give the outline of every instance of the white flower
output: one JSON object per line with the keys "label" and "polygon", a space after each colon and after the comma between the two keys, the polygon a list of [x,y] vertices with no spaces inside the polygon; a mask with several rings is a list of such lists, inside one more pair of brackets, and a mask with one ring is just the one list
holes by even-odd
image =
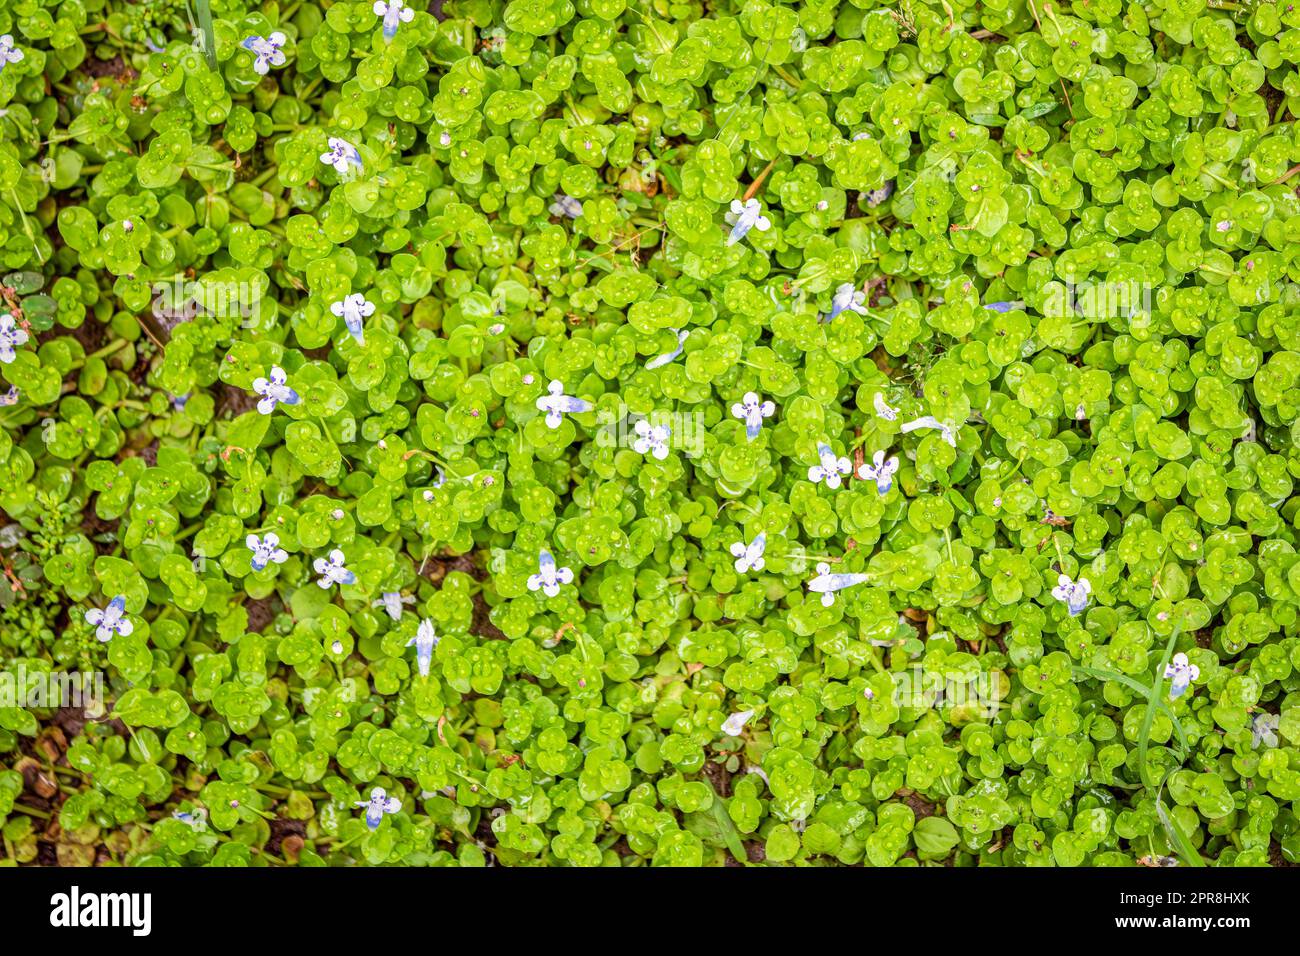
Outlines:
{"label": "white flower", "polygon": [[16,63],[24,60],[24,55],[23,51],[15,47],[13,35],[5,34],[0,37],[0,72],[10,63]]}
{"label": "white flower", "polygon": [[1170,690],[1170,700],[1175,699],[1183,694],[1191,683],[1199,678],[1199,669],[1197,665],[1189,663],[1186,653],[1179,653],[1174,655],[1172,661],[1168,664],[1163,677],[1172,679]]}
{"label": "white flower", "polygon": [[252,533],[246,537],[246,544],[252,553],[251,562],[251,568],[255,571],[262,571],[268,563],[283,564],[288,558],[288,553],[279,547],[279,536],[273,532],[268,532],[262,539]]}
{"label": "white flower", "polygon": [[830,573],[830,564],[823,562],[816,566],[817,574],[808,585],[809,590],[814,593],[820,593],[823,606],[830,607],[834,602],[834,594],[841,590],[864,583],[869,580],[870,575],[863,573]]}
{"label": "white flower", "polygon": [[1070,616],[1075,616],[1083,611],[1087,606],[1091,592],[1090,582],[1085,578],[1081,578],[1075,583],[1068,575],[1061,573],[1058,578],[1058,584],[1051,592],[1053,597],[1067,604]]}
{"label": "white flower", "polygon": [[721,726],[722,733],[727,736],[739,737],[743,731],[745,724],[754,716],[755,711],[751,709],[730,714],[726,719]]}
{"label": "white flower", "polygon": [[837,288],[832,300],[832,307],[829,317],[831,321],[844,311],[851,311],[864,315],[868,313],[865,306],[866,296],[865,292],[859,290],[851,283],[844,283]]}
{"label": "white flower", "polygon": [[423,677],[427,677],[429,673],[433,652],[439,642],[432,620],[423,619],[418,627],[416,636],[410,639],[405,646],[416,646],[418,672]]}
{"label": "white flower", "polygon": [[770,220],[761,214],[761,206],[758,200],[754,198],[750,198],[743,203],[739,200],[733,200],[730,205],[730,211],[726,216],[726,220],[732,227],[726,245],[732,245],[739,241],[753,228],[758,228],[760,232],[767,231],[771,226]]}
{"label": "white flower", "polygon": [[872,464],[863,463],[858,470],[858,477],[865,480],[871,479],[876,482],[879,494],[883,496],[892,488],[893,476],[899,469],[899,460],[896,455],[886,460],[884,450],[875,452]]}
{"label": "white flower", "polygon": [[671,362],[681,355],[684,349],[684,342],[690,334],[689,330],[672,330],[677,337],[677,345],[674,350],[657,356],[646,362],[645,367],[648,370],[656,369]]}
{"label": "white flower", "polygon": [[260,377],[254,380],[252,387],[254,392],[262,397],[257,406],[259,413],[270,414],[278,404],[297,405],[301,399],[297,392],[287,386],[287,377],[283,369],[277,366],[272,366],[268,379]]}
{"label": "white flower", "polygon": [[736,558],[735,568],[738,573],[745,574],[751,570],[762,571],[765,565],[764,555],[766,542],[766,533],[760,533],[747,546],[743,541],[737,541],[731,545],[730,552]]}
{"label": "white flower", "polygon": [[401,808],[401,801],[394,797],[388,797],[384,788],[376,787],[372,790],[368,801],[355,802],[354,807],[366,807],[365,822],[370,830],[377,829],[385,814],[396,814]]}
{"label": "white flower", "polygon": [[566,194],[557,194],[552,204],[548,207],[548,211],[554,216],[575,219],[583,214],[583,206],[580,200]]}
{"label": "white flower", "polygon": [[397,31],[399,23],[408,23],[413,20],[415,11],[409,7],[401,0],[390,0],[386,3],[382,0],[376,0],[372,8],[374,13],[382,18],[383,34],[386,40],[391,41]]}
{"label": "white flower", "polygon": [[241,46],[253,53],[255,58],[253,65],[254,71],[260,75],[266,75],[272,66],[278,67],[284,65],[286,58],[282,49],[286,41],[286,36],[281,32],[273,32],[268,37],[250,36],[242,41]]}
{"label": "white flower", "polygon": [[372,602],[372,607],[382,607],[393,621],[400,621],[403,611],[403,604],[414,604],[416,599],[411,595],[403,595],[399,592],[383,592],[380,598]]}
{"label": "white flower", "polygon": [[349,585],[356,583],[356,575],[344,566],[345,557],[343,552],[337,548],[330,552],[328,559],[318,558],[314,560],[313,565],[316,572],[321,575],[318,585],[323,589],[327,589],[334,584]]}
{"label": "white flower", "polygon": [[0,396],[0,406],[11,406],[16,405],[19,399],[20,393],[19,389],[15,386],[11,385],[7,392]]}
{"label": "white flower", "polygon": [[547,550],[540,550],[539,555],[539,571],[528,579],[527,586],[530,591],[536,591],[541,590],[547,597],[555,597],[560,592],[560,586],[571,583],[574,579],[574,575],[571,569],[567,567],[557,567],[553,557]]}
{"label": "white flower", "polygon": [[829,489],[837,489],[841,483],[841,476],[850,474],[852,470],[851,462],[845,457],[837,457],[831,448],[824,443],[818,442],[818,456],[821,464],[813,466],[808,469],[808,479],[815,483],[824,482]]}
{"label": "white flower", "polygon": [[330,307],[331,312],[344,320],[346,328],[359,345],[364,345],[363,319],[373,315],[377,307],[361,293],[353,293],[341,300],[333,303]]}
{"label": "white flower", "polygon": [[889,405],[886,401],[882,393],[876,392],[873,398],[873,405],[877,416],[884,420],[892,422],[898,419],[899,410]]}
{"label": "white flower", "polygon": [[105,609],[90,609],[85,612],[85,620],[96,628],[96,638],[101,642],[109,642],[114,635],[127,636],[133,632],[134,625],[125,614],[125,598],[119,595],[115,597]]}
{"label": "white flower", "polygon": [[900,426],[900,431],[905,434],[916,430],[927,429],[941,430],[943,440],[955,449],[956,445],[955,434],[957,428],[948,425],[931,416],[923,416]]}
{"label": "white flower", "polygon": [[28,332],[17,325],[12,315],[4,312],[0,317],[0,363],[12,363],[16,357],[15,348],[26,343],[29,338]]}
{"label": "white flower", "polygon": [[650,452],[656,460],[665,460],[669,453],[669,441],[671,437],[671,428],[666,425],[660,425],[652,426],[648,420],[642,419],[637,421],[634,427],[638,437],[633,443],[633,449],[639,454],[644,455]]}
{"label": "white flower", "polygon": [[592,407],[589,402],[564,394],[563,384],[557,380],[551,380],[548,389],[549,394],[538,398],[535,403],[538,410],[546,412],[546,424],[553,429],[560,427],[565,413],[580,413],[590,411]]}
{"label": "white flower", "polygon": [[327,165],[331,166],[341,175],[347,173],[349,165],[355,165],[358,170],[362,169],[362,163],[358,150],[346,140],[336,137],[330,137],[328,141],[329,151],[320,155],[320,160]]}
{"label": "white flower", "polygon": [[764,419],[772,416],[775,411],[775,404],[770,400],[763,401],[757,393],[751,391],[746,393],[742,398],[742,402],[733,404],[731,411],[733,416],[745,422],[747,439],[751,441],[757,437],[761,430]]}

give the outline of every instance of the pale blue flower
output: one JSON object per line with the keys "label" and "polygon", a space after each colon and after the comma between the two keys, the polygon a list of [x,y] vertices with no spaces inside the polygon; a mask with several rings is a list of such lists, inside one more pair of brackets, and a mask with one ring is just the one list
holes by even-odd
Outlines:
{"label": "pale blue flower", "polygon": [[1011,311],[1024,308],[1024,301],[1000,301],[984,304],[984,309],[1004,314]]}
{"label": "pale blue flower", "polygon": [[114,635],[127,636],[133,632],[134,626],[125,613],[125,599],[121,595],[114,597],[106,609],[90,609],[85,612],[85,620],[96,628],[95,636],[102,644],[110,641]]}
{"label": "pale blue flower", "polygon": [[583,206],[580,200],[566,194],[561,193],[556,195],[555,199],[547,210],[554,216],[572,219],[576,219],[583,214]]}
{"label": "pale blue flower", "polygon": [[843,283],[836,290],[832,299],[832,307],[828,320],[832,320],[845,311],[850,311],[863,315],[867,314],[866,301],[866,294],[851,283]]}
{"label": "pale blue flower", "polygon": [[900,426],[900,431],[905,434],[916,430],[929,429],[939,430],[944,441],[955,448],[956,444],[955,434],[956,428],[941,422],[933,416],[926,415],[906,423]]}
{"label": "pale blue flower", "polygon": [[372,607],[382,607],[391,619],[395,621],[400,621],[403,611],[403,604],[415,604],[415,597],[410,595],[403,596],[400,592],[383,592],[380,598],[372,602]]}
{"label": "pale blue flower", "polygon": [[363,169],[359,151],[354,146],[344,139],[331,136],[328,140],[328,151],[320,156],[320,161],[332,167],[341,175],[346,174],[350,166],[354,166],[359,170]]}
{"label": "pale blue flower", "polygon": [[0,363],[10,364],[17,358],[15,348],[24,344],[28,341],[29,335],[26,330],[18,326],[13,316],[8,313],[2,313],[0,317]]}
{"label": "pale blue flower", "polygon": [[403,0],[376,0],[372,7],[373,13],[382,18],[383,34],[386,40],[391,41],[397,32],[399,23],[408,23],[413,20],[415,12],[411,7],[406,6]]}
{"label": "pale blue flower", "polygon": [[1199,678],[1199,668],[1194,664],[1189,663],[1186,653],[1181,652],[1174,655],[1172,661],[1168,664],[1163,676],[1172,680],[1169,695],[1171,700],[1179,697],[1186,691],[1190,684]]}
{"label": "pale blue flower", "polygon": [[869,580],[870,575],[863,573],[830,573],[830,564],[823,562],[816,566],[817,576],[807,585],[811,592],[821,594],[821,602],[823,606],[830,607],[834,602],[834,594],[841,590],[864,583]]}
{"label": "pale blue flower", "polygon": [[539,570],[537,574],[530,576],[527,582],[528,589],[533,592],[540,590],[548,597],[555,597],[559,593],[561,585],[566,585],[574,581],[574,575],[571,569],[567,567],[558,567],[552,555],[547,550],[540,550],[539,555]]}
{"label": "pale blue flower", "polygon": [[888,180],[880,187],[876,189],[865,191],[860,194],[860,200],[866,204],[869,208],[875,208],[881,205],[892,196],[895,188],[895,184],[893,180]]}
{"label": "pale blue flower", "polygon": [[642,455],[651,454],[657,460],[663,460],[667,458],[670,450],[671,428],[667,425],[652,425],[646,418],[636,421],[634,428],[638,436],[633,443],[633,450]]}
{"label": "pale blue flower", "polygon": [[757,199],[751,198],[742,203],[740,200],[731,200],[730,211],[726,216],[726,220],[732,227],[726,245],[732,245],[739,241],[753,229],[757,228],[760,232],[767,231],[771,226],[770,220],[761,214],[761,205]]}
{"label": "pale blue flower", "polygon": [[279,536],[273,532],[268,532],[262,539],[252,533],[246,537],[246,545],[252,553],[251,564],[252,570],[260,572],[270,563],[283,564],[288,558],[288,553],[279,547]]}
{"label": "pale blue flower", "polygon": [[1261,743],[1270,748],[1276,748],[1279,744],[1277,733],[1280,723],[1279,715],[1262,712],[1255,715],[1251,723],[1252,747],[1258,747]]}
{"label": "pale blue flower", "polygon": [[251,36],[241,41],[241,46],[254,54],[253,70],[260,75],[266,75],[272,66],[277,67],[284,65],[286,61],[286,57],[282,49],[287,39],[283,32],[273,32],[268,37],[256,36]]}
{"label": "pale blue flower", "polygon": [[879,494],[883,496],[889,491],[892,486],[894,474],[899,470],[899,460],[896,455],[886,460],[884,450],[874,453],[872,464],[863,463],[858,470],[858,477],[864,480],[872,480],[876,482]]}
{"label": "pale blue flower", "polygon": [[344,554],[340,549],[335,549],[330,552],[328,559],[320,558],[315,559],[313,563],[314,570],[321,575],[318,585],[323,589],[327,589],[334,584],[345,585],[354,584],[357,580],[355,574],[344,566],[345,558]]}
{"label": "pale blue flower", "polygon": [[540,397],[536,400],[536,407],[541,411],[546,411],[546,423],[548,427],[554,429],[560,427],[565,413],[579,413],[591,411],[591,404],[581,399],[566,395],[562,383],[557,380],[552,380],[548,388],[548,395]]}
{"label": "pale blue flower", "polygon": [[24,53],[14,45],[14,39],[12,35],[5,34],[0,37],[0,72],[9,64],[20,62],[24,59]]}
{"label": "pale blue flower", "polygon": [[752,441],[759,435],[765,418],[771,417],[775,411],[775,404],[771,400],[763,401],[757,393],[751,391],[746,393],[742,398],[742,402],[733,404],[732,409],[733,416],[745,422],[747,439]]}
{"label": "pale blue flower", "polygon": [[851,461],[846,457],[836,456],[834,452],[827,444],[819,442],[817,447],[820,464],[812,466],[808,469],[808,479],[815,483],[825,483],[827,487],[833,490],[838,488],[842,482],[841,476],[850,474],[852,470]]}
{"label": "pale blue flower", "polygon": [[736,558],[735,568],[738,573],[745,574],[752,570],[761,572],[765,566],[765,554],[766,533],[760,533],[747,545],[742,541],[734,542],[730,548],[730,553]]}
{"label": "pale blue flower", "polygon": [[737,737],[742,734],[745,724],[755,715],[755,710],[750,709],[733,713],[728,716],[721,726],[721,731],[725,736]]}
{"label": "pale blue flower", "polygon": [[394,797],[388,797],[384,788],[376,787],[371,790],[369,800],[356,802],[353,806],[366,808],[365,821],[369,830],[377,830],[385,814],[395,814],[401,810],[401,801]]}
{"label": "pale blue flower", "polygon": [[341,300],[333,303],[330,307],[332,314],[343,319],[347,329],[359,345],[364,345],[363,319],[373,315],[377,307],[361,293],[353,293]]}
{"label": "pale blue flower", "polygon": [[407,642],[406,647],[414,646],[416,648],[418,672],[423,677],[427,677],[430,669],[433,652],[439,642],[432,620],[425,619],[419,624],[416,635]]}
{"label": "pale blue flower", "polygon": [[1051,592],[1053,597],[1067,605],[1070,616],[1075,616],[1082,612],[1088,605],[1091,593],[1091,586],[1089,580],[1081,577],[1076,583],[1068,575],[1061,573],[1058,578],[1058,584]]}
{"label": "pale blue flower", "polygon": [[675,360],[684,350],[684,342],[690,334],[690,330],[672,330],[677,337],[677,347],[672,351],[654,357],[645,364],[646,370],[654,370]]}
{"label": "pale blue flower", "polygon": [[278,404],[297,405],[301,399],[297,392],[287,385],[287,376],[283,369],[273,365],[268,378],[259,377],[253,381],[252,390],[262,398],[256,406],[260,414],[270,414]]}
{"label": "pale blue flower", "polygon": [[0,395],[0,406],[12,406],[17,404],[20,395],[20,391],[17,386],[12,385],[4,394]]}
{"label": "pale blue flower", "polygon": [[892,422],[897,420],[899,413],[899,409],[890,406],[886,401],[882,393],[876,392],[873,398],[873,405],[877,416],[884,420]]}

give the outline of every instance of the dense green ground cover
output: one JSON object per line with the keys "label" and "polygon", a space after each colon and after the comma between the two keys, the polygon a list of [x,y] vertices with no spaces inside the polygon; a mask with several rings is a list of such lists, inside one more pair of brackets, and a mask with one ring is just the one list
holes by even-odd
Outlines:
{"label": "dense green ground cover", "polygon": [[1299,9],[1271,2],[819,2],[612,0],[289,1],[0,0],[0,651],[7,671],[101,673],[104,701],[83,708],[0,699],[0,857],[7,863],[552,865],[643,864],[1282,865],[1300,857],[1300,558],[1297,554],[1300,376]]}

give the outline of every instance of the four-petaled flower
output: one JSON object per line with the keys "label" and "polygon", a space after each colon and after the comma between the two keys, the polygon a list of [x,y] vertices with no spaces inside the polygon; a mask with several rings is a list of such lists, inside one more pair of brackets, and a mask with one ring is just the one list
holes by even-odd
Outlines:
{"label": "four-petaled flower", "polygon": [[816,566],[817,575],[808,585],[809,590],[814,593],[820,593],[822,606],[829,607],[834,603],[834,594],[841,590],[864,583],[869,580],[870,575],[863,573],[830,573],[830,564],[823,562]]}
{"label": "four-petaled flower", "polygon": [[829,316],[829,320],[836,318],[841,312],[850,311],[863,315],[867,314],[865,291],[858,290],[852,283],[844,283],[837,288],[832,299],[832,307]]}
{"label": "four-petaled flower", "polygon": [[203,807],[198,807],[192,812],[173,811],[172,817],[189,826],[192,831],[198,833],[206,832],[207,826],[207,812]]}
{"label": "four-petaled flower", "polygon": [[415,13],[414,9],[405,5],[404,0],[376,0],[372,8],[374,13],[382,18],[383,34],[386,40],[391,41],[397,31],[399,23],[408,23],[412,21]]}
{"label": "four-petaled flower", "polygon": [[18,326],[11,313],[0,314],[0,362],[7,364],[13,362],[16,357],[15,347],[25,344],[28,340],[29,336],[26,330]]}
{"label": "four-petaled flower", "polygon": [[1053,597],[1059,601],[1066,603],[1070,616],[1075,616],[1082,612],[1088,605],[1091,593],[1091,586],[1089,581],[1082,577],[1075,582],[1067,575],[1063,573],[1058,576],[1058,583],[1051,593]]}
{"label": "four-petaled flower", "polygon": [[642,419],[637,421],[634,427],[638,436],[633,443],[633,450],[642,455],[649,453],[657,460],[665,460],[669,453],[669,443],[671,436],[671,428],[667,425],[656,425],[652,426],[648,420]]}
{"label": "four-petaled flower", "polygon": [[414,646],[416,650],[418,672],[423,677],[427,677],[429,673],[433,652],[439,642],[432,620],[424,619],[418,625],[417,634],[408,641],[406,647]]}
{"label": "four-petaled flower", "polygon": [[771,226],[770,220],[761,214],[761,205],[757,199],[749,198],[743,203],[739,200],[731,200],[730,211],[726,216],[726,220],[732,227],[726,245],[732,245],[741,240],[751,229],[756,228],[761,232],[767,231]]}
{"label": "four-petaled flower", "polygon": [[360,345],[364,346],[363,319],[375,314],[376,306],[361,293],[353,293],[341,300],[333,303],[330,307],[331,312],[337,317],[342,318],[348,331]]}
{"label": "four-petaled flower", "polygon": [[278,404],[295,405],[301,401],[297,392],[287,385],[287,376],[283,369],[273,365],[268,378],[259,377],[254,380],[252,387],[254,392],[262,397],[256,406],[260,414],[270,414]]}
{"label": "four-petaled flower", "polygon": [[286,61],[286,57],[282,49],[287,39],[283,32],[273,32],[268,37],[256,36],[250,36],[242,41],[241,46],[254,54],[253,70],[260,75],[266,75],[272,66],[277,67],[284,65]]}
{"label": "four-petaled flower", "polygon": [[1262,712],[1255,715],[1251,723],[1252,747],[1258,747],[1262,742],[1266,747],[1274,748],[1279,745],[1277,733],[1280,723],[1280,715]]}
{"label": "four-petaled flower", "polygon": [[881,419],[892,422],[897,420],[899,414],[899,410],[889,405],[886,401],[882,393],[878,392],[873,395],[873,405],[876,415]]}
{"label": "four-petaled flower", "polygon": [[101,642],[109,642],[114,635],[129,636],[135,627],[125,613],[125,598],[120,595],[113,598],[109,605],[104,609],[93,608],[85,612],[85,621],[96,627],[95,636]]}
{"label": "four-petaled flower", "polygon": [[766,533],[760,533],[747,545],[742,541],[735,542],[731,545],[730,552],[736,558],[735,568],[738,573],[745,574],[751,570],[762,571],[766,565],[764,556],[766,541]]}
{"label": "four-petaled flower", "polygon": [[645,367],[648,370],[656,369],[671,362],[681,355],[684,350],[684,342],[690,334],[689,330],[671,330],[677,335],[677,347],[673,350],[655,357],[646,362]]}
{"label": "four-petaled flower", "polygon": [[365,821],[369,830],[377,830],[385,814],[395,814],[401,810],[401,801],[394,797],[388,797],[384,788],[380,787],[374,787],[371,792],[368,801],[357,801],[353,806],[366,808]]}
{"label": "four-petaled flower", "polygon": [[590,411],[592,406],[584,400],[566,395],[562,383],[557,380],[552,380],[549,385],[547,395],[539,397],[536,401],[536,406],[538,410],[546,412],[546,423],[548,427],[554,429],[560,427],[565,413],[580,413]]}
{"label": "four-petaled flower", "polygon": [[345,556],[341,550],[335,549],[330,552],[328,559],[322,558],[315,559],[313,563],[314,570],[321,575],[318,585],[323,589],[327,589],[334,584],[350,585],[356,582],[356,575],[344,566]]}
{"label": "four-petaled flower", "polygon": [[399,592],[383,592],[380,598],[372,602],[372,607],[382,607],[392,620],[399,621],[403,611],[403,604],[415,604],[415,597],[411,595],[404,596]]}
{"label": "four-petaled flower", "polygon": [[874,453],[872,464],[863,463],[858,470],[858,477],[864,480],[875,480],[879,494],[883,496],[889,491],[892,486],[894,474],[898,471],[899,463],[897,456],[893,456],[886,460],[884,450]]}
{"label": "four-petaled flower", "polygon": [[357,149],[346,140],[336,137],[328,137],[328,151],[320,156],[320,161],[332,167],[340,174],[346,174],[350,165],[355,165],[358,169],[362,168],[361,158]]}
{"label": "four-petaled flower", "polygon": [[530,591],[536,591],[541,590],[547,597],[555,597],[560,592],[560,586],[571,583],[574,579],[574,575],[571,569],[567,567],[558,567],[552,555],[547,550],[540,550],[539,555],[539,573],[530,576],[527,581],[527,586]]}
{"label": "four-petaled flower", "polygon": [[1198,679],[1200,673],[1197,665],[1189,663],[1186,653],[1181,652],[1174,655],[1164,672],[1164,677],[1172,679],[1169,695],[1171,700],[1181,696],[1192,682]]}
{"label": "four-petaled flower", "polygon": [[808,479],[815,483],[824,482],[828,488],[835,489],[839,487],[842,481],[841,476],[850,474],[852,470],[851,461],[846,457],[836,456],[833,450],[825,443],[819,442],[817,448],[820,463],[808,469]]}
{"label": "four-petaled flower", "polygon": [[763,401],[757,393],[751,391],[744,394],[740,403],[733,404],[732,409],[733,416],[744,421],[746,425],[746,435],[748,440],[752,441],[759,435],[764,419],[772,416],[775,411],[775,403],[770,400]]}
{"label": "four-petaled flower", "polygon": [[743,731],[745,725],[755,714],[754,710],[750,709],[733,713],[728,716],[721,726],[721,732],[727,736],[739,737]]}
{"label": "four-petaled flower", "polygon": [[246,537],[246,544],[252,553],[251,562],[251,568],[255,571],[262,571],[268,563],[283,564],[288,558],[288,553],[279,547],[279,536],[273,532],[268,532],[264,537],[259,539],[257,535],[251,534]]}
{"label": "four-petaled flower", "polygon": [[10,63],[14,63],[21,62],[24,58],[24,53],[14,45],[14,37],[10,34],[0,35],[0,72]]}
{"label": "four-petaled flower", "polygon": [[940,430],[943,441],[956,448],[956,428],[940,421],[933,416],[926,415],[906,423],[900,426],[900,431],[905,434],[916,430],[927,429]]}
{"label": "four-petaled flower", "polygon": [[15,386],[11,386],[4,394],[0,395],[0,406],[11,406],[16,405],[19,399],[20,393],[19,389]]}

